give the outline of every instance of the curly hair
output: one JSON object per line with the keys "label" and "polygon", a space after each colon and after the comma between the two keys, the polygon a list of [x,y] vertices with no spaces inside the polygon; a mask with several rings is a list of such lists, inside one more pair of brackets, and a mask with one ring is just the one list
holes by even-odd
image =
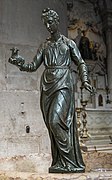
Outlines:
{"label": "curly hair", "polygon": [[42,17],[41,15],[42,19],[48,19],[49,17],[53,17],[53,19],[57,22],[59,22],[59,15],[57,14],[58,13],[53,10],[49,8],[47,8],[43,10],[42,13]]}

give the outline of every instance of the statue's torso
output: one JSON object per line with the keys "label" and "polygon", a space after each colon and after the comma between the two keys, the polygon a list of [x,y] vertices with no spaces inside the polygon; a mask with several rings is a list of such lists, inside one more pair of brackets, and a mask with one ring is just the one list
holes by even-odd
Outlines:
{"label": "statue's torso", "polygon": [[54,42],[48,41],[47,40],[46,47],[43,54],[44,58],[44,63],[46,67],[49,66],[69,66],[70,64],[70,53],[69,48],[66,42],[63,41],[63,37],[62,36],[57,40],[59,41],[52,43]]}
{"label": "statue's torso", "polygon": [[42,78],[42,85],[45,91],[46,90],[47,90],[51,88],[51,87],[53,88],[52,91],[58,89],[66,87],[71,87],[71,78],[70,63],[71,65],[70,51],[68,46],[66,42],[64,42],[62,36],[57,42],[53,43],[50,41],[48,41],[44,50],[43,55],[44,62],[45,68]]}

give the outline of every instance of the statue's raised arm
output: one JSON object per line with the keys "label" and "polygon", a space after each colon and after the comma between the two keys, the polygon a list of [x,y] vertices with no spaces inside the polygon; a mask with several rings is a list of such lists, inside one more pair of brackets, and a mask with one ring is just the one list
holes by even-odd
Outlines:
{"label": "statue's raised arm", "polygon": [[36,55],[34,57],[32,62],[25,64],[25,59],[21,56],[18,54],[19,50],[20,49],[15,48],[17,47],[10,49],[12,52],[11,56],[8,61],[10,63],[17,66],[21,71],[33,72],[37,70],[40,65],[41,65],[43,61],[42,56],[43,52],[41,46],[40,46],[37,51]]}

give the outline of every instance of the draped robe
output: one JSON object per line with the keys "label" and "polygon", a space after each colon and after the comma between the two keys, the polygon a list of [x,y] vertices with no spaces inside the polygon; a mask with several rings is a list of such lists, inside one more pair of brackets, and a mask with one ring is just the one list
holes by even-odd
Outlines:
{"label": "draped robe", "polygon": [[40,46],[34,59],[32,63],[28,64],[24,64],[21,70],[34,71],[40,66],[43,61],[45,69],[42,75],[41,80],[40,89],[41,87],[41,93],[40,104],[44,120],[48,130],[51,143],[52,163],[50,169],[49,167],[49,172],[84,172],[85,166],[82,157],[78,139],[77,128],[75,113],[75,101],[74,96],[75,92],[74,89],[73,80],[70,69],[72,60],[78,67],[80,77],[82,82],[88,81],[87,76],[86,66],[75,43],[71,40],[60,34],[60,37],[56,42],[52,42],[49,38],[45,43]]}

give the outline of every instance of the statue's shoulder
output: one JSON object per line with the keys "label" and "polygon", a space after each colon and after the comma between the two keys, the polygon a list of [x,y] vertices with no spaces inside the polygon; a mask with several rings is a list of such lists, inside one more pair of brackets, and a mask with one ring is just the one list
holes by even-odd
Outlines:
{"label": "statue's shoulder", "polygon": [[42,49],[46,49],[50,43],[51,42],[51,38],[50,37],[46,38],[46,39],[41,45]]}
{"label": "statue's shoulder", "polygon": [[72,42],[72,40],[67,37],[63,35],[62,34],[62,38],[63,42],[69,46]]}
{"label": "statue's shoulder", "polygon": [[63,40],[64,44],[65,42],[67,46],[71,49],[72,47],[72,49],[76,48],[76,44],[73,40],[66,37],[67,36],[62,35]]}

